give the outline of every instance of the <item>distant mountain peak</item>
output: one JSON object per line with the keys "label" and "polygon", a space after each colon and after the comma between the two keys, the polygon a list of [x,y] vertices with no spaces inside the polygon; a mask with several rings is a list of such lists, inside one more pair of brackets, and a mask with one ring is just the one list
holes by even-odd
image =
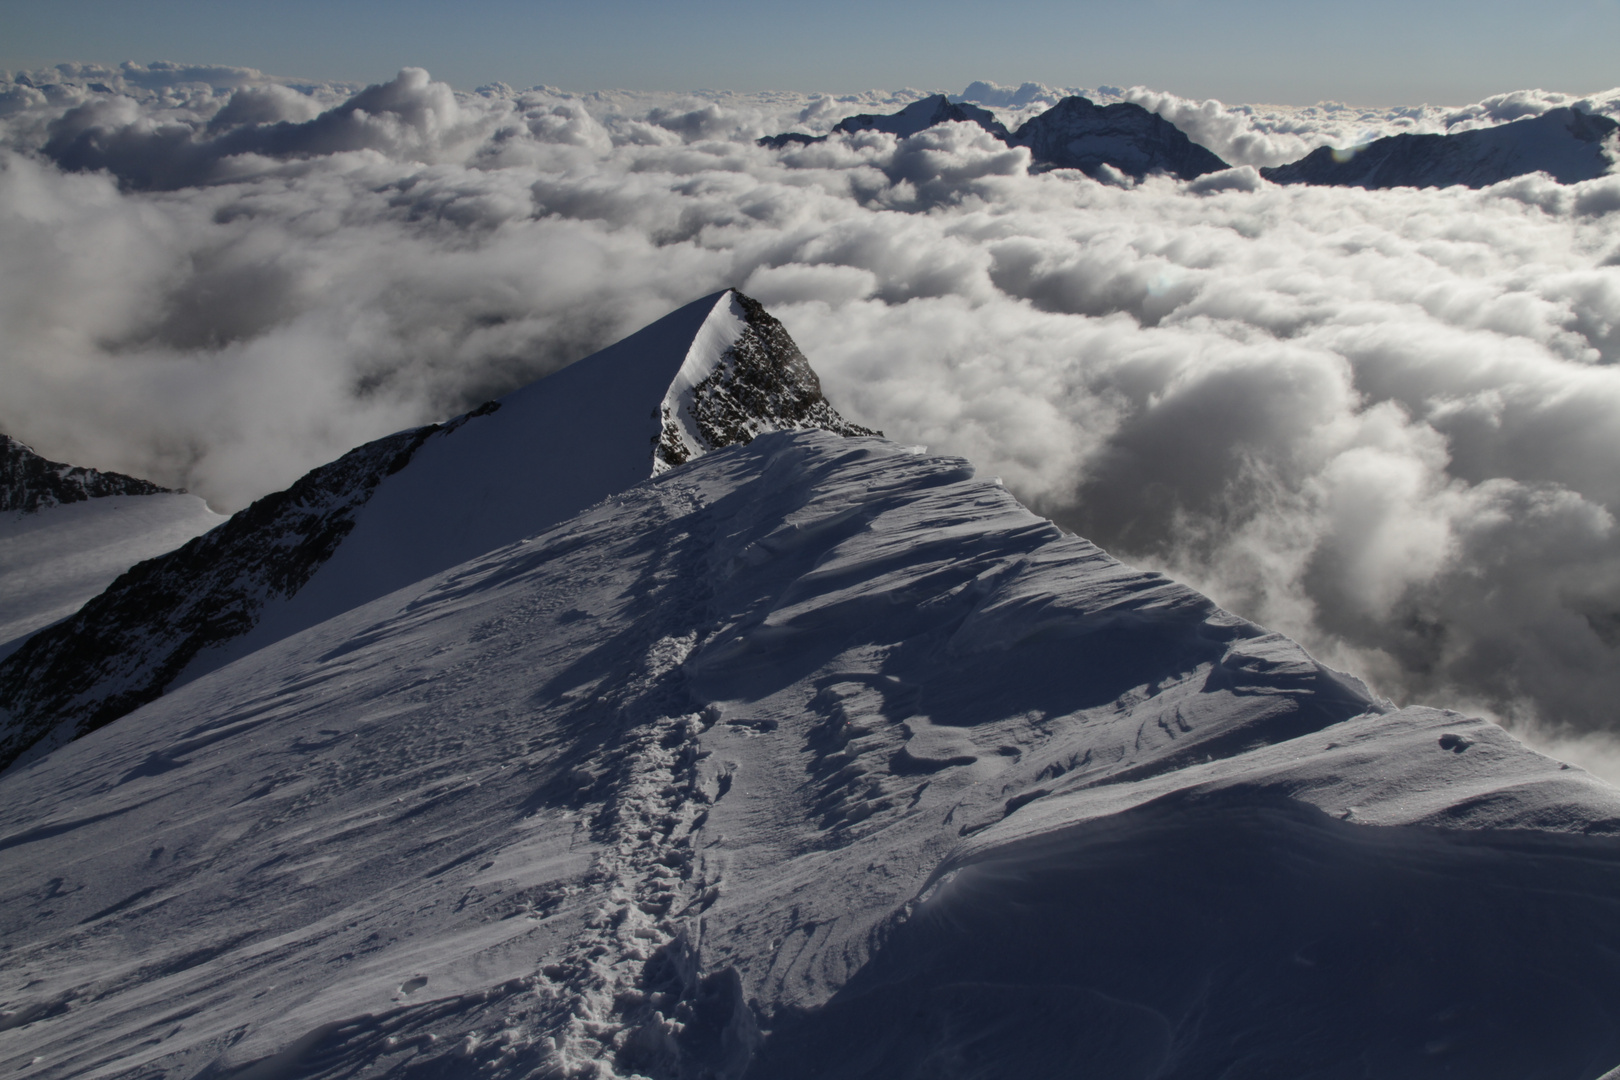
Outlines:
{"label": "distant mountain peak", "polygon": [[[1133,103],[1123,102],[1100,106],[1079,95],[1067,96],[1011,133],[985,109],[936,95],[912,103],[898,112],[884,115],[862,114],[845,118],[832,128],[833,134],[875,130],[905,138],[944,122],[974,122],[1008,145],[1028,147],[1032,156],[1032,171],[1075,168],[1093,177],[1103,176],[1107,167],[1138,180],[1152,173],[1167,173],[1185,180],[1229,168],[1226,162],[1191,139],[1163,117]],[[757,144],[772,149],[824,141],[828,137],[789,132],[757,139]]]}
{"label": "distant mountain peak", "polygon": [[1612,140],[1620,125],[1608,118],[1565,107],[1495,126],[1450,134],[1400,134],[1349,148],[1320,147],[1298,161],[1260,170],[1273,183],[1345,186],[1368,188],[1464,186],[1479,188],[1533,172],[1545,172],[1561,183],[1572,183],[1603,176],[1614,167]]}
{"label": "distant mountain peak", "polygon": [[33,512],[56,505],[75,503],[99,497],[172,493],[170,489],[142,479],[115,472],[106,472],[52,461],[38,454],[30,446],[0,433],[0,512],[11,511]]}
{"label": "distant mountain peak", "polygon": [[1229,168],[1226,162],[1191,139],[1163,117],[1134,103],[1122,102],[1099,106],[1083,96],[1066,97],[1050,109],[1024,123],[1012,137],[1012,144],[1029,147],[1037,169],[1074,168],[1096,177],[1107,164],[1136,179],[1161,171],[1185,180]]}
{"label": "distant mountain peak", "polygon": [[903,138],[939,124],[950,122],[963,122],[977,124],[1004,141],[1008,138],[1008,131],[989,111],[970,104],[952,102],[942,93],[915,101],[893,114],[860,114],[845,118],[832,129],[833,133],[848,133],[869,130],[887,132]]}

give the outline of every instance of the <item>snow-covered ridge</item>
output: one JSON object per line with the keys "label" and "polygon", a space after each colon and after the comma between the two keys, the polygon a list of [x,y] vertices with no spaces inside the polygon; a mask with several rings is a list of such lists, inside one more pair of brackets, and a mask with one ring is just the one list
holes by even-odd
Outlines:
{"label": "snow-covered ridge", "polygon": [[102,497],[167,493],[172,490],[146,480],[114,472],[107,472],[50,461],[20,442],[0,433],[0,512],[17,511],[28,513],[48,507]]}
{"label": "snow-covered ridge", "polygon": [[363,446],[238,513],[227,524],[172,553],[135,566],[69,620],[40,633],[0,665],[0,705],[11,714],[0,734],[0,768],[37,744],[41,751],[82,735],[157,697],[175,681],[196,676],[344,611],[552,525],[662,469],[770,430],[820,427],[843,434],[871,434],[839,416],[823,398],[815,373],[781,325],[753,301],[728,290],[696,301],[607,349],[449,423],[408,430]]}
{"label": "snow-covered ridge", "polygon": [[0,1069],[32,1076],[416,1075],[777,1078],[785,1077],[1346,1075],[1595,1078],[1620,1060],[1620,1009],[1606,991],[1620,976],[1620,796],[1584,774],[1529,752],[1489,724],[1431,710],[1395,710],[1300,650],[1160,575],[1136,571],[1030,513],[963,461],[816,431],[771,433],[635,485],[543,534],[497,549],[295,635],[189,684],[121,721],[0,778],[0,1006],[10,1018]]}
{"label": "snow-covered ridge", "polygon": [[1614,141],[1620,122],[1566,107],[1496,126],[1448,134],[1400,134],[1352,148],[1320,148],[1295,163],[1261,170],[1263,176],[1276,183],[1332,184],[1367,188],[1465,186],[1480,188],[1532,172],[1545,172],[1565,185],[1600,177],[1613,170],[1620,148]]}

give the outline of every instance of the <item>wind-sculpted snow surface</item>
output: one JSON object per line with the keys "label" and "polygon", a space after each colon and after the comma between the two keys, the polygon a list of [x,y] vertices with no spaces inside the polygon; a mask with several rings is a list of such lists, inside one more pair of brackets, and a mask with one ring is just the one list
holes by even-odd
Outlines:
{"label": "wind-sculpted snow surface", "polygon": [[1584,774],[1529,752],[1490,724],[1429,710],[1394,710],[1299,650],[1162,576],[1133,570],[1027,511],[966,464],[877,439],[773,433],[666,472],[543,534],[504,547],[272,645],[0,779],[0,1070],[29,1077],[262,1076],[1025,1077],[1029,1075],[1594,1078],[1619,1061],[1620,797]]}
{"label": "wind-sculpted snow surface", "polygon": [[177,679],[199,674],[341,612],[549,526],[658,471],[771,430],[819,428],[846,435],[873,434],[844,420],[823,397],[815,373],[783,327],[754,300],[729,291],[700,299],[564,371],[446,423],[405,431],[355,450],[234,516],[227,526],[176,551],[133,568],[70,620],[38,635],[0,666],[0,703],[11,715],[0,729],[0,769],[34,746],[45,749],[94,729],[155,698]]}

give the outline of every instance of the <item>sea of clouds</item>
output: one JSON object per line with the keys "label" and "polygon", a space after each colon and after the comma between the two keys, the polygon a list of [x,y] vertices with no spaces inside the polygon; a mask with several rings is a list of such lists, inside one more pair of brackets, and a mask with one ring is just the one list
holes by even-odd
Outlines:
{"label": "sea of clouds", "polygon": [[[232,510],[369,438],[452,414],[556,369],[699,296],[734,284],[769,305],[804,347],[840,410],[897,438],[969,457],[1039,510],[1135,564],[1163,569],[1243,614],[1291,635],[1392,698],[1487,713],[1594,769],[1620,777],[1608,735],[1620,727],[1620,174],[1568,187],[1532,175],[1480,191],[1283,188],[1261,181],[1254,168],[1400,131],[1464,131],[1569,104],[1620,116],[1620,96],[1519,92],[1461,108],[1235,107],[1132,88],[1086,92],[1153,107],[1237,167],[1196,181],[1106,185],[1066,171],[1030,176],[1028,155],[969,125],[946,125],[904,141],[869,132],[778,152],[753,145],[761,133],[825,130],[846,114],[897,109],[920,91],[852,95],[568,93],[492,86],[461,94],[411,68],[383,86],[297,85],[240,69],[131,65],[59,68],[0,79],[0,427],[52,457],[181,484]],[[965,92],[1016,125],[1065,91],[975,84]]]}

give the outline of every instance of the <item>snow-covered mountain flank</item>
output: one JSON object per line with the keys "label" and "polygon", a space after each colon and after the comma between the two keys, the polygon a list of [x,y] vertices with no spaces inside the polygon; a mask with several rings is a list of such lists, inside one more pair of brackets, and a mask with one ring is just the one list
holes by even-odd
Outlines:
{"label": "snow-covered mountain flank", "polygon": [[[0,774],[0,1070],[18,1077],[947,1077],[1497,1077],[1596,1080],[1620,1060],[1620,795],[1477,719],[1383,702],[1358,682],[1164,576],[1135,570],[1032,513],[965,461],[890,442],[834,419],[800,354],[758,306],[730,292],[703,300],[483,412],[356,451],[260,512],[272,548],[325,554],[290,601],[350,606],[294,626],[111,722]],[[369,585],[344,593],[353,552],[385,565]],[[385,558],[385,535],[434,548]],[[542,522],[623,472],[628,482]]]}
{"label": "snow-covered mountain flank", "polygon": [[208,508],[202,499],[138,478],[51,462],[16,440],[0,434],[0,658],[15,650],[30,633],[72,614],[136,562],[167,552],[225,519]]}
{"label": "snow-covered mountain flank", "polygon": [[36,744],[57,745],[102,725],[155,698],[178,678],[196,674],[496,547],[546,528],[657,471],[772,429],[821,427],[844,434],[871,433],[842,419],[824,400],[815,374],[781,325],[754,301],[729,291],[698,300],[614,346],[513,394],[446,423],[405,431],[363,446],[240,512],[223,526],[163,557],[135,566],[72,618],[34,637],[0,665],[0,704],[11,718],[0,734],[0,768]]}
{"label": "snow-covered mountain flank", "polygon": [[1276,183],[1328,184],[1369,188],[1466,186],[1477,189],[1532,172],[1545,172],[1563,184],[1599,178],[1613,169],[1620,146],[1614,141],[1620,122],[1565,106],[1499,126],[1449,134],[1403,134],[1382,138],[1363,146],[1342,149],[1323,147],[1294,163],[1260,170],[1263,176]]}

